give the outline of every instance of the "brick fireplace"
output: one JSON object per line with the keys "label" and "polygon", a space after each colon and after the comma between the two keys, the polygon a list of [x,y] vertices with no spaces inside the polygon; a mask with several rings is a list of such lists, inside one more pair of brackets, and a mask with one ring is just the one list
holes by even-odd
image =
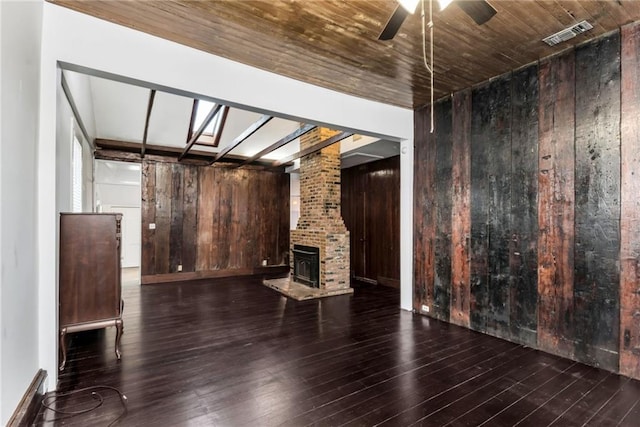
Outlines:
{"label": "brick fireplace", "polygon": [[[290,242],[292,278],[294,277],[294,245],[317,248],[319,253],[319,282],[316,287],[326,291],[350,290],[350,253],[349,234],[341,216],[340,159],[340,143],[337,143],[300,159],[300,216],[296,229],[291,232]],[[299,149],[303,150],[339,133],[330,129],[319,127],[301,137]]]}

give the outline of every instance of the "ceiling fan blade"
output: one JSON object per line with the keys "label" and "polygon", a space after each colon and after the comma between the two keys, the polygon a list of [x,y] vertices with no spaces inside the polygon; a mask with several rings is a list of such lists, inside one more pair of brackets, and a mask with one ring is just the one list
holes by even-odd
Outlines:
{"label": "ceiling fan blade", "polygon": [[466,13],[479,25],[483,24],[490,20],[497,12],[487,1],[483,0],[458,0],[454,2]]}
{"label": "ceiling fan blade", "polygon": [[400,27],[409,14],[405,9],[398,4],[395,9],[388,21],[385,27],[380,34],[377,40],[391,40],[397,33]]}

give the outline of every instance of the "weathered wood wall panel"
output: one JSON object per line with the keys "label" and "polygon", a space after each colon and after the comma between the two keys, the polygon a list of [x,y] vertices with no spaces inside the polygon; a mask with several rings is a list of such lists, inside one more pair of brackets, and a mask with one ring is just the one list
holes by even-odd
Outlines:
{"label": "weathered wood wall panel", "polygon": [[197,231],[197,204],[199,191],[198,188],[198,167],[187,165],[184,167],[183,188],[183,212],[182,235],[183,242],[181,259],[183,267],[183,271],[195,271],[196,262],[197,244],[184,244],[184,242],[198,242]]}
{"label": "weathered wood wall panel", "polygon": [[576,135],[575,139],[576,153],[575,247],[574,320],[575,355],[578,360],[591,364],[596,364],[613,371],[618,370],[619,318],[619,279],[620,159],[620,42],[619,33],[580,47],[576,50]]}
{"label": "weathered wood wall panel", "polygon": [[[236,235],[231,236],[230,230],[232,225],[233,214],[233,210],[232,206],[235,183],[229,181],[229,171],[226,169],[215,169],[215,178],[216,185],[219,190],[215,190],[218,196],[218,208],[217,215],[212,213],[214,226],[212,230],[216,244],[215,250],[210,253],[207,269],[224,269],[229,267],[231,239],[236,239]],[[206,216],[205,212],[199,209],[199,212]],[[208,197],[204,193],[201,197]]]}
{"label": "weathered wood wall panel", "polygon": [[541,349],[573,358],[573,337],[574,213],[574,180],[575,160],[574,156],[575,134],[574,130],[575,114],[575,56],[573,50],[567,54],[541,62],[539,72],[539,200],[538,285],[539,300],[538,307],[538,345]]}
{"label": "weathered wood wall panel", "polygon": [[[211,254],[214,247],[217,247],[218,235],[213,235],[213,221],[217,219],[218,215],[208,215],[198,217],[197,226],[197,232],[196,271],[201,271],[209,269]],[[219,187],[214,181],[216,168],[206,168],[199,171],[199,195],[207,195],[207,197],[199,196],[196,202],[196,212],[218,212],[219,208],[219,197],[215,192]]]}
{"label": "weathered wood wall panel", "polygon": [[[441,101],[436,108],[436,135],[429,135],[429,110],[423,107],[415,112],[415,260],[414,307],[419,311],[423,303],[433,305],[439,286],[444,285],[441,259],[450,253],[450,314],[433,309],[429,315],[604,368],[640,378],[640,185],[640,25],[633,24],[616,33],[491,81],[482,86],[454,94],[451,118],[441,115],[451,101]],[[442,210],[451,200],[450,224],[443,224]],[[469,285],[469,307],[465,307],[465,287]],[[441,238],[450,229],[450,241]],[[442,121],[451,120],[451,127],[442,125]],[[446,165],[449,154],[454,164]]]}
{"label": "weathered wood wall panel", "polygon": [[170,231],[171,215],[172,193],[172,168],[171,164],[165,163],[159,163],[156,165],[155,190],[155,198],[156,202],[155,209],[155,219],[149,223],[155,223],[155,274],[166,274],[170,272],[170,264],[169,260],[170,254]]}
{"label": "weathered wood wall panel", "polygon": [[[510,95],[511,76],[504,76],[472,92],[472,155],[471,172],[472,200],[472,246],[479,249],[478,254],[472,253],[474,261],[471,266],[472,285],[471,290],[477,309],[472,311],[471,324],[472,328],[503,337],[509,336],[510,299],[509,272],[509,236],[510,204],[511,150],[510,143],[511,121]],[[474,205],[473,201],[477,201],[477,210]],[[478,163],[476,158],[474,153],[478,153]]]}
{"label": "weathered wood wall panel", "polygon": [[[341,214],[350,235],[352,267],[352,276],[361,277],[385,286],[399,287],[400,271],[400,244],[399,240],[400,218],[399,206],[400,202],[400,160],[398,155],[390,158],[376,161],[341,170]],[[357,271],[354,267],[362,263],[361,270]]]}
{"label": "weathered wood wall panel", "polygon": [[423,306],[431,306],[433,302],[433,292],[432,287],[434,270],[433,255],[434,226],[433,219],[433,183],[435,171],[435,156],[433,140],[430,131],[429,108],[416,109],[415,116],[415,133],[414,162],[416,166],[414,176],[414,269],[415,273],[414,284],[414,307],[415,311],[421,311]]}
{"label": "weathered wood wall panel", "polygon": [[[144,161],[142,184],[142,227],[143,231],[142,268],[143,283],[161,282],[164,276],[167,280],[177,280],[180,265],[186,277],[206,277],[201,272],[230,271],[246,272],[261,266],[264,259],[268,265],[286,264],[289,247],[289,176],[283,173],[252,169],[237,169]],[[149,229],[149,224],[155,224],[155,230]]]}
{"label": "weathered wood wall panel", "polygon": [[471,214],[470,259],[470,291],[471,295],[470,314],[470,328],[480,331],[486,331],[489,309],[488,305],[489,279],[489,218],[489,186],[488,171],[491,160],[489,135],[491,131],[491,117],[486,103],[491,93],[491,89],[488,85],[472,91],[471,146]]}
{"label": "weathered wood wall panel", "polygon": [[436,104],[435,115],[435,121],[437,125],[434,142],[435,150],[434,205],[435,213],[434,217],[435,237],[433,252],[434,258],[433,306],[431,310],[433,316],[442,320],[448,320],[450,316],[450,306],[452,283],[451,279],[452,273],[451,268],[452,238],[451,234],[452,226],[451,218],[452,200],[452,103],[450,99]]}
{"label": "weathered wood wall panel", "polygon": [[178,271],[178,266],[182,264],[183,242],[183,221],[184,205],[183,201],[184,193],[184,168],[177,164],[171,165],[172,173],[171,212],[170,237],[169,271]]}
{"label": "weathered wood wall panel", "polygon": [[514,341],[532,346],[536,346],[537,312],[537,271],[538,207],[537,202],[538,184],[538,66],[532,66],[514,73],[511,82],[511,113],[512,117],[511,130],[511,242],[509,255],[510,285],[510,333]]}
{"label": "weathered wood wall panel", "polygon": [[459,92],[453,96],[452,119],[452,202],[451,212],[452,232],[451,237],[452,241],[451,282],[452,288],[451,295],[450,322],[463,326],[469,327],[470,299],[469,241],[471,229],[470,208],[470,151],[471,129],[471,90]]}
{"label": "weathered wood wall panel", "polygon": [[490,126],[487,130],[488,139],[481,142],[487,146],[489,165],[487,172],[488,184],[489,215],[488,222],[488,254],[490,261],[488,267],[489,271],[487,333],[502,337],[508,337],[510,332],[509,324],[510,316],[510,286],[509,251],[511,238],[510,231],[511,195],[511,148],[510,144],[511,130],[511,89],[511,76],[498,79],[490,84],[491,89],[489,102]]}
{"label": "weathered wood wall panel", "polygon": [[155,229],[150,229],[149,225],[150,221],[143,220],[148,219],[155,218],[155,172],[156,164],[149,162],[142,162],[141,189],[141,216],[142,220],[141,243],[141,274],[142,276],[155,274]]}
{"label": "weathered wood wall panel", "polygon": [[620,300],[620,373],[640,379],[640,209],[640,56],[640,25],[631,25],[622,28],[621,75],[621,220],[621,246],[620,251],[621,273]]}

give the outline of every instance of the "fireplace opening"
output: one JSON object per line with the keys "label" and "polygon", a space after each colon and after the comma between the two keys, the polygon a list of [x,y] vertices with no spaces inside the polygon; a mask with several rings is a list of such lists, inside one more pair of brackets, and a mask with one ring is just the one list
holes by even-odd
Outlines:
{"label": "fireplace opening", "polygon": [[308,246],[295,244],[293,250],[293,280],[311,287],[319,288],[319,248]]}

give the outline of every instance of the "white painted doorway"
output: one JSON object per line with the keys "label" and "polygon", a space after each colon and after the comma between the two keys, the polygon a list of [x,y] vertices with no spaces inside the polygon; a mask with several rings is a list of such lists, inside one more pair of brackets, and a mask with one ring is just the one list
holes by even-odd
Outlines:
{"label": "white painted doorway", "polygon": [[123,217],[121,223],[122,231],[121,268],[129,268],[140,267],[141,249],[141,211],[140,207],[109,205],[102,208],[102,212],[122,213]]}
{"label": "white painted doorway", "polygon": [[110,212],[123,214],[122,225],[122,239],[121,262],[123,270],[123,275],[130,276],[133,271],[136,278],[135,283],[139,283],[141,259],[141,164],[135,163],[100,160],[95,160],[95,199],[97,212]]}

